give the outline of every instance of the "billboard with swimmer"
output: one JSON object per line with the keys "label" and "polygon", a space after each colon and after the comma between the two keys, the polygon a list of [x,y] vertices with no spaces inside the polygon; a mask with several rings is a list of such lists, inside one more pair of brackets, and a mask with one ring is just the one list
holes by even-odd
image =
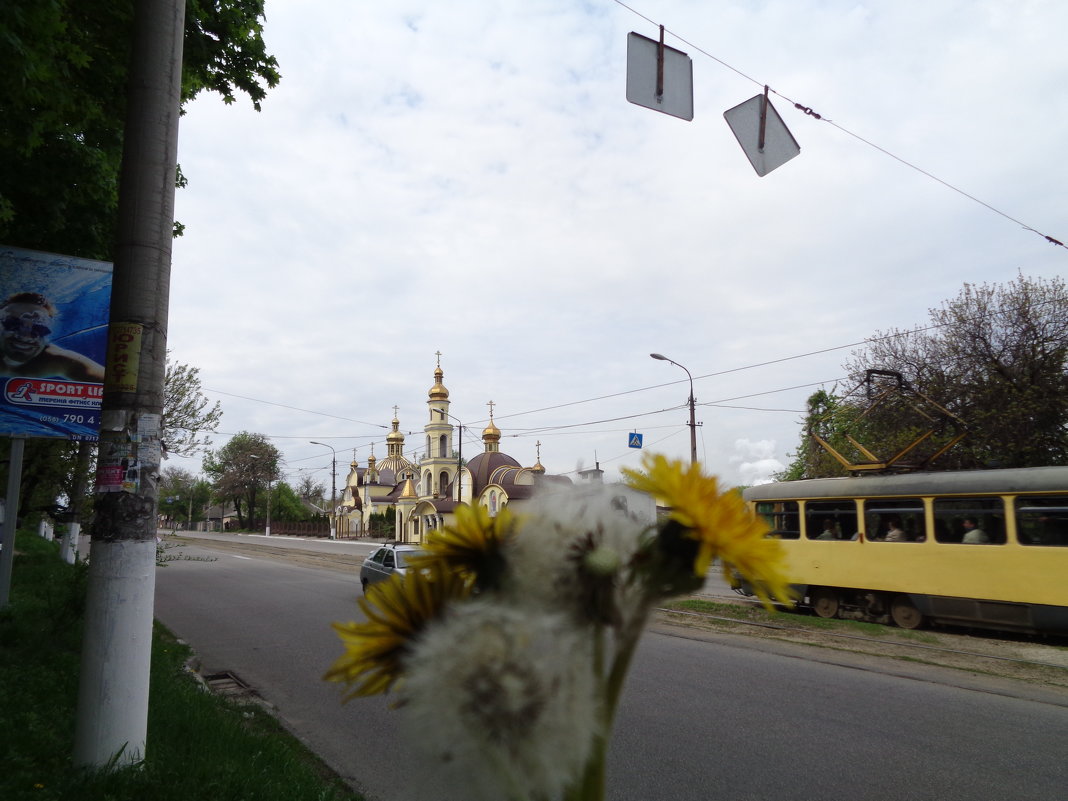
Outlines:
{"label": "billboard with swimmer", "polygon": [[97,441],[103,388],[113,264],[109,263],[0,245],[0,436],[53,437],[84,441]]}

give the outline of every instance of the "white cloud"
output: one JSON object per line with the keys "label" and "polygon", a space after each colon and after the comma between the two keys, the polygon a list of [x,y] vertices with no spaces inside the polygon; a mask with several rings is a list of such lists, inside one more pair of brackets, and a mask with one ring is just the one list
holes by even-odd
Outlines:
{"label": "white cloud", "polygon": [[[656,350],[685,365],[695,377],[701,458],[730,483],[750,483],[788,460],[811,383],[839,379],[847,349],[784,362],[780,359],[857,342],[879,330],[916,325],[964,283],[1063,274],[1068,253],[843,132],[865,138],[1037,229],[1068,242],[1060,223],[1068,188],[1057,154],[1068,137],[1068,53],[1058,38],[1068,23],[1068,6],[1054,2],[931,2],[860,6],[842,1],[708,4],[669,0],[636,9],[692,44],[668,41],[694,58],[695,120],[689,124],[625,102],[626,33],[657,34],[654,27],[616,3],[576,4],[565,0],[362,3],[271,0],[264,33],[284,78],[257,113],[204,96],[182,118],[179,156],[191,185],[178,193],[177,214],[188,230],[175,246],[169,338],[175,359],[199,366],[205,387],[316,413],[223,396],[223,430],[271,434],[294,468],[323,463],[313,438],[363,460],[383,430],[351,420],[388,424],[395,403],[406,431],[421,432],[438,349],[456,416],[480,431],[493,399],[505,451],[531,465],[541,441],[541,462],[558,473],[599,460],[610,476],[641,456],[627,446],[627,432],[644,431],[646,446],[689,458],[688,379],[680,369],[648,358]],[[760,90],[767,81],[773,101],[802,147],[801,155],[765,178],[756,177],[720,115]],[[732,461],[738,442],[774,443],[767,452]],[[794,101],[825,116],[821,121],[792,107]],[[418,432],[408,437],[410,454],[422,443]],[[753,81],[700,53],[704,49]]]}
{"label": "white cloud", "polygon": [[775,474],[783,471],[786,466],[776,456],[776,443],[772,440],[766,440],[753,441],[746,439],[737,439],[734,444],[734,452],[729,461],[736,466],[737,472],[741,479],[740,483],[744,485],[755,485],[771,482]]}

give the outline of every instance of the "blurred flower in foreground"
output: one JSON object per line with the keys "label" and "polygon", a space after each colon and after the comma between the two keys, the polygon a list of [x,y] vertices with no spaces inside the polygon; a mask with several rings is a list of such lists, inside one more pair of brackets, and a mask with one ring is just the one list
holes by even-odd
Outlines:
{"label": "blurred flower in foreground", "polygon": [[[457,507],[456,524],[427,534],[426,552],[405,574],[373,586],[360,604],[369,622],[334,625],[347,649],[323,678],[348,684],[346,699],[393,690],[422,759],[412,761],[428,799],[574,801],[604,799],[607,746],[627,671],[648,617],[664,598],[697,590],[714,558],[752,583],[763,599],[787,599],[780,547],[734,491],[720,493],[715,479],[663,457],[646,457],[642,472],[626,471],[630,484],[541,488],[520,520],[504,509],[494,517],[483,507]],[[657,519],[651,495],[672,508],[667,517]]]}
{"label": "blurred flower in foreground", "polygon": [[472,801],[520,798],[556,799],[584,766],[599,721],[589,641],[557,615],[513,607],[487,597],[462,604],[439,625],[429,628],[413,649],[402,694],[407,728],[425,756],[420,778],[426,798]]}
{"label": "blurred flower in foreground", "polygon": [[649,493],[670,508],[669,518],[682,527],[684,538],[696,541],[698,548],[693,568],[696,576],[704,578],[712,561],[720,558],[724,577],[730,582],[733,569],[749,582],[766,606],[774,599],[789,601],[790,595],[783,569],[783,555],[779,540],[769,537],[766,523],[749,510],[740,494],[732,490],[719,492],[716,478],[703,475],[698,465],[685,466],[679,461],[671,461],[660,455],[645,455],[642,463],[644,473],[623,467],[622,471],[630,486]]}
{"label": "blurred flower in foreground", "polygon": [[501,553],[502,548],[514,535],[517,521],[506,506],[495,517],[491,517],[486,507],[461,505],[455,510],[456,524],[431,533],[424,545],[428,555],[410,558],[411,566],[416,569],[425,564],[438,563],[453,571],[471,576],[477,589],[489,589],[497,587],[502,580],[506,565]]}
{"label": "blurred flower in foreground", "polygon": [[332,624],[347,648],[326,674],[323,679],[346,683],[350,688],[344,700],[386,692],[401,676],[404,656],[409,652],[416,637],[428,623],[442,612],[447,602],[457,600],[467,595],[470,589],[463,578],[438,567],[431,567],[423,571],[411,571],[403,578],[398,574],[369,587],[365,598],[358,599],[358,603],[368,619],[365,623]]}

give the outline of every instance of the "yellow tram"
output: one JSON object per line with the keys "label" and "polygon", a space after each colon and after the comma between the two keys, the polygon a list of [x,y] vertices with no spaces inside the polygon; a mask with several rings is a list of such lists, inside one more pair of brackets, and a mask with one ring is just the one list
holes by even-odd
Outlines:
{"label": "yellow tram", "polygon": [[868,620],[915,628],[928,621],[1019,631],[1068,633],[1068,466],[950,472],[929,472],[803,480],[754,486],[743,491],[746,501],[766,519],[786,551],[788,576],[800,599],[819,616]]}

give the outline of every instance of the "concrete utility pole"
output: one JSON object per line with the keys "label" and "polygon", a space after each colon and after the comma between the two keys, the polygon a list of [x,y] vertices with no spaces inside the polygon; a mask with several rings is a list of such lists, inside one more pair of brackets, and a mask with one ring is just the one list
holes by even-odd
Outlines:
{"label": "concrete utility pole", "polygon": [[118,232],[116,244],[96,488],[96,519],[91,530],[91,555],[73,759],[76,765],[100,768],[119,767],[140,762],[145,754],[154,594],[156,516],[161,455],[160,434],[164,379],[185,4],[184,0],[136,0],[120,190]]}

